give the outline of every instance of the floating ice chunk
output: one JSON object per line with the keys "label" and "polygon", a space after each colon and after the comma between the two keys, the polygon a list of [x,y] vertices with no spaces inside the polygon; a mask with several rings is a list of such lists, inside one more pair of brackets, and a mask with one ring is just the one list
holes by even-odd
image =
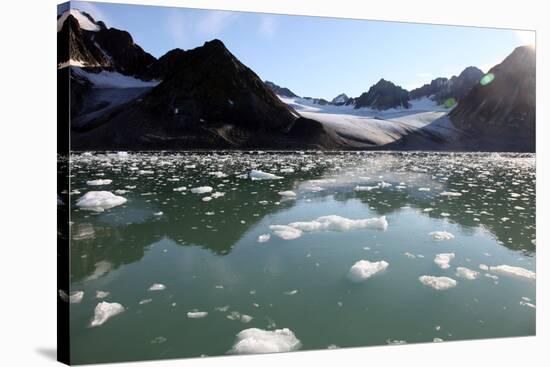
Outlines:
{"label": "floating ice chunk", "polygon": [[228,311],[230,307],[229,305],[225,305],[225,306],[216,307],[215,310],[221,312],[226,312]]}
{"label": "floating ice chunk", "polygon": [[537,306],[532,303],[524,301],[520,301],[520,305],[522,306],[526,306],[534,309],[537,308],[535,307]]}
{"label": "floating ice chunk", "polygon": [[452,233],[444,231],[433,231],[435,232],[430,232],[429,234],[432,238],[432,239],[440,241],[441,240],[449,240],[454,238],[454,236]]}
{"label": "floating ice chunk", "polygon": [[152,299],[148,298],[150,299],[144,299],[139,301],[139,303],[140,305],[147,304],[152,302]]}
{"label": "floating ice chunk", "polygon": [[298,222],[290,223],[289,226],[300,230],[306,232],[325,230],[329,230],[344,231],[356,229],[364,229],[368,228],[373,229],[386,230],[388,226],[388,223],[385,216],[377,218],[357,219],[350,219],[336,215],[330,215],[328,216],[324,216],[308,222]]}
{"label": "floating ice chunk", "polygon": [[485,271],[489,271],[489,266],[488,266],[484,264],[480,264],[479,267],[479,269]]}
{"label": "floating ice chunk", "polygon": [[508,265],[500,265],[498,266],[489,266],[489,270],[494,273],[516,277],[519,277],[534,280],[536,279],[536,273],[526,269],[520,267],[516,267]]}
{"label": "floating ice chunk", "polygon": [[289,191],[283,191],[277,193],[285,198],[295,198],[297,196],[295,192],[293,191],[287,190]]}
{"label": "floating ice chunk", "polygon": [[94,312],[94,317],[91,323],[91,327],[99,326],[106,322],[110,318],[119,314],[123,312],[124,308],[121,304],[117,303],[100,302],[97,305]]}
{"label": "floating ice chunk", "polygon": [[293,227],[285,225],[270,225],[269,228],[273,231],[275,235],[285,240],[292,240],[298,238],[302,235],[302,231]]}
{"label": "floating ice chunk", "polygon": [[212,199],[212,197],[210,196],[205,196],[204,198],[203,196],[201,200],[205,202],[211,201]]}
{"label": "floating ice chunk", "polygon": [[287,352],[296,350],[300,348],[301,344],[300,340],[296,338],[293,332],[287,328],[270,331],[256,328],[250,328],[239,332],[236,336],[236,341],[229,353],[241,354],[270,353]]}
{"label": "floating ice chunk", "polygon": [[166,289],[166,286],[162,284],[158,283],[154,283],[148,290],[151,291],[160,291]]}
{"label": "floating ice chunk", "polygon": [[203,186],[199,187],[196,187],[191,189],[192,194],[193,193],[200,194],[209,193],[213,191],[213,188],[209,186]]}
{"label": "floating ice chunk", "polygon": [[479,272],[472,270],[468,268],[462,267],[457,267],[456,272],[456,276],[470,280],[474,280],[475,279],[479,276]]}
{"label": "floating ice chunk", "polygon": [[100,290],[96,291],[96,298],[98,299],[102,299],[108,297],[110,294],[110,292],[102,291],[98,291]]}
{"label": "floating ice chunk", "polygon": [[98,212],[102,212],[107,209],[113,208],[113,207],[121,205],[127,202],[127,199],[120,196],[117,196],[112,193],[108,191],[91,191],[86,193],[83,197],[79,198],[76,204],[79,207],[86,210],[90,210]]}
{"label": "floating ice chunk", "polygon": [[240,321],[244,323],[248,323],[253,320],[253,317],[249,315],[243,314],[242,313],[240,320]]}
{"label": "floating ice chunk", "polygon": [[380,186],[363,186],[357,185],[354,189],[354,191],[359,191],[357,192],[366,191],[370,191],[379,187]]}
{"label": "floating ice chunk", "polygon": [[485,276],[494,280],[498,280],[499,279],[498,276],[487,273],[485,273]]}
{"label": "floating ice chunk", "polygon": [[285,295],[294,295],[298,293],[298,290],[294,289],[296,290],[288,291],[284,292]]}
{"label": "floating ice chunk", "polygon": [[258,237],[258,242],[263,243],[263,242],[267,242],[270,238],[271,237],[270,234],[263,234]]}
{"label": "floating ice chunk", "polygon": [[202,311],[189,311],[191,312],[187,312],[187,317],[191,319],[194,319],[203,318],[207,316],[208,316],[208,312]]}
{"label": "floating ice chunk", "polygon": [[456,192],[451,192],[445,191],[440,193],[440,196],[457,197],[462,196],[462,193]]}
{"label": "floating ice chunk", "polygon": [[367,260],[360,260],[353,265],[350,269],[348,273],[348,279],[354,282],[361,282],[382,271],[386,269],[390,264],[384,261],[371,262]]}
{"label": "floating ice chunk", "polygon": [[436,337],[434,337],[433,340],[433,342],[443,342],[444,340],[440,338]]}
{"label": "floating ice chunk", "polygon": [[84,293],[83,291],[78,291],[71,293],[69,297],[69,302],[72,303],[81,303],[82,299],[83,299]]}
{"label": "floating ice chunk", "polygon": [[182,187],[173,188],[173,191],[179,192],[184,191],[188,190],[186,189],[188,188],[184,186],[180,186]]}
{"label": "floating ice chunk", "polygon": [[228,176],[224,173],[220,171],[215,171],[217,172],[210,172],[209,174],[217,178],[224,178]]}
{"label": "floating ice chunk", "polygon": [[283,173],[293,173],[296,171],[292,168],[281,168],[279,171]]}
{"label": "floating ice chunk", "polygon": [[416,255],[413,254],[409,252],[405,252],[404,255],[409,258],[413,258],[412,259],[416,258]]}
{"label": "floating ice chunk", "polygon": [[392,185],[391,183],[387,183],[387,182],[382,181],[377,185],[381,188],[385,188],[393,186]]}
{"label": "floating ice chunk", "polygon": [[422,191],[427,192],[431,190],[429,187],[421,187],[417,189],[419,190],[417,191]]}
{"label": "floating ice chunk", "polygon": [[98,179],[94,180],[86,181],[87,185],[91,186],[95,186],[108,185],[112,183],[112,180],[108,179]]}
{"label": "floating ice chunk", "polygon": [[225,193],[221,192],[215,192],[211,194],[211,197],[215,199],[221,197],[225,196]]}
{"label": "floating ice chunk", "polygon": [[127,153],[129,152],[123,151],[119,151],[118,153],[117,151],[117,156],[120,158],[127,158],[129,154]]}
{"label": "floating ice chunk", "polygon": [[153,213],[154,216],[161,216],[164,214],[162,213],[164,212],[161,211]]}
{"label": "floating ice chunk", "polygon": [[440,268],[444,269],[448,269],[450,266],[449,264],[452,259],[454,259],[455,255],[454,253],[440,253],[442,254],[437,254],[434,260],[434,264],[435,262]]}
{"label": "floating ice chunk", "polygon": [[251,170],[249,174],[250,179],[255,180],[273,180],[282,179],[282,177],[269,173],[258,170]]}
{"label": "floating ice chunk", "polygon": [[437,290],[444,290],[455,287],[457,283],[454,279],[447,277],[438,277],[432,276],[424,275],[419,277],[419,281],[423,284],[431,287]]}

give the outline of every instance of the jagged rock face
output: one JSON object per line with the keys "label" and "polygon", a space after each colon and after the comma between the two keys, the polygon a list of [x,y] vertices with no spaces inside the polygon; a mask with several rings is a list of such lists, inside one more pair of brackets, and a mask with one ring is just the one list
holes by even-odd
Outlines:
{"label": "jagged rock face", "polygon": [[[73,126],[72,149],[174,149],[255,147],[288,148],[305,147],[316,148],[330,146],[333,142],[319,122],[302,118],[290,107],[281,101],[261,80],[257,75],[232,55],[218,39],[192,50],[175,52],[169,57],[174,70],[166,75],[164,81],[144,95],[80,126]],[[98,142],[94,147],[90,142]]]}
{"label": "jagged rock face", "polygon": [[60,29],[57,34],[58,44],[58,66],[65,66],[70,60],[76,61],[79,65],[87,68],[93,72],[98,72],[104,69],[117,71],[123,74],[147,79],[151,77],[150,67],[157,61],[155,57],[146,52],[138,45],[134,43],[131,35],[127,32],[112,28],[107,28],[103,22],[97,22],[88,14],[79,11],[75,11],[80,17],[84,17],[89,21],[88,25],[94,25],[97,29],[91,30],[83,29],[73,13],[69,13],[65,18]]}
{"label": "jagged rock face", "polygon": [[460,101],[479,81],[483,75],[483,72],[479,69],[475,67],[467,67],[458,76],[454,76],[450,79],[444,78],[437,78],[419,88],[414,89],[410,93],[410,99],[416,99],[424,97],[430,97],[439,104],[443,104],[448,100],[452,98],[456,101]]}
{"label": "jagged rock face", "polygon": [[185,51],[181,49],[177,48],[169,51],[158,59],[157,62],[153,63],[149,69],[148,73],[151,78],[158,79],[162,80],[174,73],[177,69],[177,65],[180,60],[184,57]]}
{"label": "jagged rock face", "polygon": [[449,81],[447,78],[441,77],[443,78],[437,78],[433,80],[428,84],[425,84],[421,87],[414,89],[410,92],[410,98],[413,99],[419,99],[419,98],[432,96],[436,94],[442,90]]}
{"label": "jagged rock face", "polygon": [[144,105],[162,115],[171,115],[178,124],[187,125],[210,125],[231,124],[256,129],[286,128],[296,119],[296,113],[289,107],[277,98],[273,92],[267,88],[257,75],[233,56],[218,39],[204,43],[204,46],[188,51],[181,55],[173,75],[151,91],[143,100]]}
{"label": "jagged rock face", "polygon": [[369,91],[356,98],[355,103],[355,108],[368,107],[379,110],[383,110],[400,107],[406,108],[410,107],[409,102],[409,92],[391,82],[382,79],[377,83],[370,87]]}
{"label": "jagged rock face", "polygon": [[112,28],[101,30],[90,35],[92,40],[96,42],[110,57],[112,63],[116,68],[116,70],[124,74],[141,77],[146,75],[150,66],[156,62],[156,58],[143,50],[139,45],[135,44],[131,36],[128,32]]}
{"label": "jagged rock face", "polygon": [[340,94],[332,99],[331,103],[337,105],[343,105],[347,103],[350,98],[344,93]]}
{"label": "jagged rock face", "polygon": [[456,108],[451,111],[450,118],[457,127],[479,134],[492,135],[497,141],[500,136],[530,151],[535,150],[536,90],[536,60],[534,48],[527,46],[517,48],[500,64],[492,68],[482,82],[477,84],[458,104]]}
{"label": "jagged rock face", "polygon": [[299,98],[299,96],[294,93],[289,89],[284,87],[281,87],[274,83],[270,81],[265,81],[266,86],[270,89],[276,94],[281,96],[293,98]]}
{"label": "jagged rock face", "polygon": [[92,40],[92,32],[81,29],[78,21],[73,15],[69,14],[65,20],[61,29],[57,34],[58,49],[57,54],[58,65],[68,62],[69,59],[79,61],[88,66],[111,66],[109,59],[105,55]]}
{"label": "jagged rock face", "polygon": [[439,104],[444,103],[448,98],[453,98],[458,101],[465,97],[472,88],[479,83],[480,80],[483,76],[483,72],[479,69],[475,67],[468,67],[460,73],[458,77],[454,76],[448,81],[440,91],[435,94],[434,98]]}

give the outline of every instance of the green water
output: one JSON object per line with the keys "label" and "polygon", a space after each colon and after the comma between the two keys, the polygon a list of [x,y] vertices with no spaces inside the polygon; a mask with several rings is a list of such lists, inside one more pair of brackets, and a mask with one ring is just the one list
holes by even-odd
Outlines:
{"label": "green water", "polygon": [[[478,265],[495,266],[505,264],[535,271],[535,155],[487,154],[382,153],[220,153],[214,154],[187,153],[79,154],[71,156],[71,292],[84,291],[82,302],[70,304],[71,355],[73,363],[86,363],[224,355],[233,347],[238,332],[252,327],[267,330],[289,328],[301,342],[300,350],[377,345],[402,341],[409,343],[503,337],[535,335],[535,312],[536,298],[534,280],[483,271]],[[330,214],[353,219],[386,217],[388,228],[305,232],[297,239],[285,240],[275,235],[269,225],[313,220]],[[88,190],[108,190],[127,199],[127,203],[99,212],[81,209],[75,204]],[[360,260],[389,262],[387,269],[360,283],[353,283],[346,277],[351,266]],[[97,327],[90,327],[96,305],[101,301],[121,303],[125,310]],[[457,287],[438,291],[419,282],[420,275],[446,276],[457,280]],[[208,186],[226,195],[205,202],[201,198],[211,195],[190,193],[191,187]],[[242,175],[254,169],[279,175],[279,180],[252,180]],[[454,252],[455,256],[446,270],[433,262],[436,254]],[[470,280],[456,276],[456,267],[465,267],[479,272],[478,279]],[[428,233],[447,230],[455,238],[436,242]],[[194,310],[209,312],[205,318],[188,319],[187,312]],[[91,187],[86,181],[110,178],[111,184]],[[391,184],[365,191],[355,191],[355,186],[374,186],[382,182]],[[253,317],[248,323],[232,319],[236,312]],[[297,197],[285,200],[278,192],[292,189]],[[147,291],[154,282],[167,286],[162,291]],[[110,292],[105,299],[96,299],[96,291]],[[259,243],[259,235],[270,234],[270,240]],[[446,191],[458,192],[462,196],[441,196]],[[217,177],[209,172],[223,172],[227,177]],[[186,191],[173,190],[186,185]]]}

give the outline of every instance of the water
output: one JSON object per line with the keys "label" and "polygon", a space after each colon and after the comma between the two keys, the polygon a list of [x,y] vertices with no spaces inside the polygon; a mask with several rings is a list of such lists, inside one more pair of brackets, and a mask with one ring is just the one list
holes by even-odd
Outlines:
{"label": "water", "polygon": [[[512,265],[535,272],[535,155],[495,154],[377,153],[217,153],[76,154],[71,157],[71,292],[84,291],[82,302],[70,304],[72,362],[83,363],[223,355],[232,349],[239,331],[249,328],[271,330],[289,328],[301,342],[300,350],[423,342],[534,335],[536,306],[535,281],[481,270],[478,265]],[[269,225],[313,220],[330,214],[353,219],[385,217],[389,225],[386,231],[375,228],[305,232],[293,241],[276,237]],[[124,191],[125,204],[99,212],[79,209],[75,202],[90,190]],[[346,277],[351,266],[361,259],[389,262],[388,269],[360,283],[353,283]],[[104,301],[120,303],[126,310],[97,327],[89,327],[97,304],[96,291],[110,292]],[[419,282],[420,275],[446,276],[457,280],[457,287],[438,291]],[[206,202],[201,199],[212,194],[193,194],[191,187],[208,186],[225,195]],[[278,180],[252,180],[242,175],[256,169],[283,177]],[[436,254],[454,252],[455,256],[448,269],[442,269],[433,261]],[[480,272],[476,280],[462,279],[455,274],[459,265]],[[455,238],[436,242],[428,233],[442,230],[452,233]],[[85,181],[109,178],[113,183],[102,186],[88,186]],[[188,311],[208,311],[207,317],[194,319],[186,317]],[[296,199],[286,199],[277,192],[294,190]],[[163,291],[147,291],[155,282],[167,286]],[[366,191],[355,191],[356,186],[380,186]],[[270,240],[260,243],[258,236],[270,233]],[[458,192],[462,196],[441,196],[441,192]],[[253,317],[248,323],[238,317],[243,314]],[[185,185],[186,191],[173,191]]]}

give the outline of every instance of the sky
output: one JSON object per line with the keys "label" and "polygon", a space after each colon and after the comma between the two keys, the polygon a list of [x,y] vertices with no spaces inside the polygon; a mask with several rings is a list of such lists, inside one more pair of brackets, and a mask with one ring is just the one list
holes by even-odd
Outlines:
{"label": "sky", "polygon": [[96,20],[103,20],[107,26],[129,31],[136,43],[157,58],[173,48],[192,49],[214,38],[220,39],[235,56],[263,79],[288,88],[298,95],[331,99],[342,92],[355,98],[383,77],[409,90],[429,82],[436,77],[450,77],[458,74],[468,66],[476,66],[485,72],[491,67],[499,63],[519,45],[534,44],[535,32],[473,27],[449,26],[394,22],[220,11],[167,7],[72,1],[72,7],[88,12]]}

